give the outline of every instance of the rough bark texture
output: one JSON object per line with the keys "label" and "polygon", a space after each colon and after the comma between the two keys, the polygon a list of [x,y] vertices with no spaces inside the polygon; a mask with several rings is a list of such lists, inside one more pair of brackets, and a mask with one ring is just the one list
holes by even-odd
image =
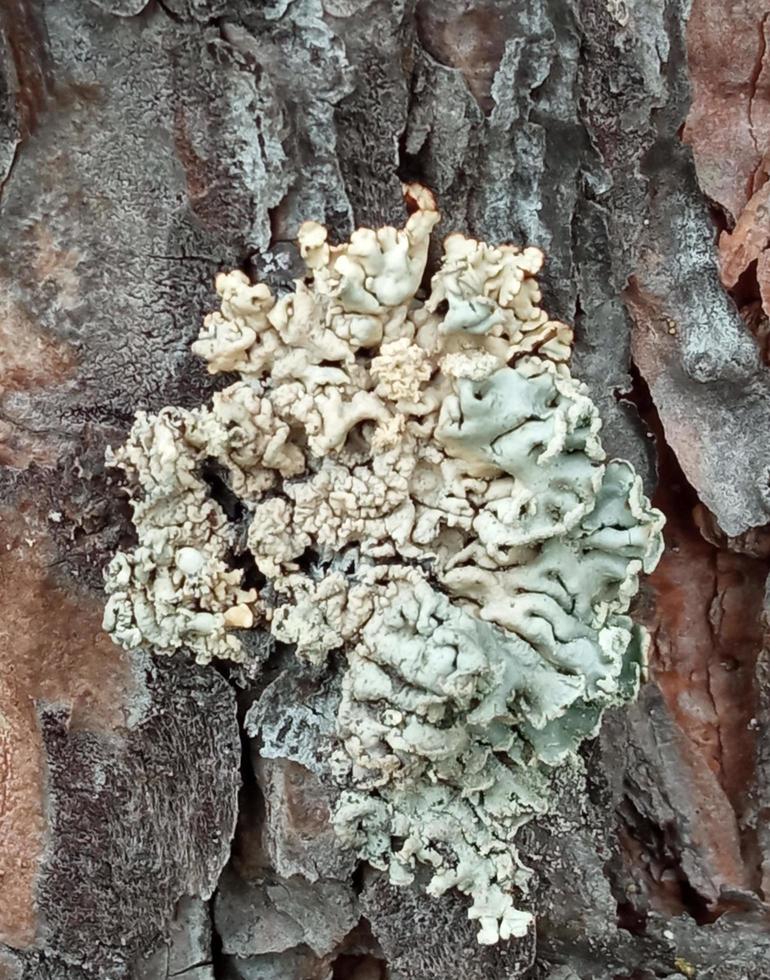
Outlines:
{"label": "rough bark texture", "polygon": [[[770,376],[765,365],[770,301],[768,22],[758,3],[664,0],[8,0],[0,7],[3,69],[0,93],[0,490],[2,494],[0,632],[0,978],[54,980],[187,978],[425,980],[460,976],[554,980],[709,976],[710,980],[760,980],[769,974],[770,663],[763,638],[770,549]],[[101,567],[130,529],[118,485],[102,464],[105,445],[121,440],[136,409],[200,403],[212,384],[189,352],[219,269],[238,266],[281,287],[298,267],[292,239],[302,218],[322,220],[343,237],[358,223],[401,221],[403,178],[427,183],[439,198],[445,230],[539,245],[547,252],[546,308],[577,327],[576,370],[601,408],[607,449],[636,463],[668,516],[667,553],[637,606],[654,635],[651,675],[638,703],[609,717],[578,769],[562,774],[558,812],[522,832],[522,854],[535,872],[536,937],[479,952],[460,897],[394,891],[374,873],[355,871],[328,828],[329,791],[317,760],[327,749],[336,692],[272,655],[256,685],[178,660],[160,663],[115,649],[100,631]]]}

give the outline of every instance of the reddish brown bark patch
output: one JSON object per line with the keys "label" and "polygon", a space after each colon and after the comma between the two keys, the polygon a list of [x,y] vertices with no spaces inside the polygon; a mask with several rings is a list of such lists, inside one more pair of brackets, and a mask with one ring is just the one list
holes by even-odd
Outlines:
{"label": "reddish brown bark patch", "polygon": [[737,219],[755,189],[754,180],[770,141],[770,72],[767,54],[767,16],[761,4],[746,0],[726,4],[723,0],[694,0],[687,26],[687,52],[691,83],[692,101],[682,138],[692,147],[699,182],[704,192]]}
{"label": "reddish brown bark patch", "polygon": [[758,660],[764,646],[763,625],[764,589],[770,567],[770,531],[757,527],[735,537],[726,536],[691,485],[702,476],[703,459],[708,449],[698,428],[697,406],[683,398],[681,408],[667,416],[665,434],[653,400],[678,372],[677,325],[665,315],[663,303],[634,279],[624,295],[635,323],[631,347],[642,376],[634,390],[636,406],[657,443],[659,486],[653,501],[666,514],[665,549],[658,567],[645,583],[634,613],[651,632],[650,677],[654,685],[643,691],[640,706],[654,733],[645,751],[660,765],[659,778],[664,806],[650,805],[635,822],[633,809],[627,817],[630,842],[635,832],[646,845],[639,852],[623,840],[630,867],[641,873],[651,906],[672,916],[686,910],[700,922],[711,922],[732,905],[731,891],[760,890],[755,823],[757,768]]}
{"label": "reddish brown bark patch", "polygon": [[38,721],[38,707],[48,702],[70,706],[72,727],[109,732],[125,724],[124,708],[133,689],[128,658],[101,630],[101,603],[68,584],[66,589],[53,578],[56,558],[45,528],[45,519],[23,504],[16,509],[0,509],[0,788],[0,941],[16,948],[28,946],[35,940],[37,923],[35,888],[38,870],[45,845],[44,756]]}
{"label": "reddish brown bark patch", "polygon": [[720,236],[719,247],[722,281],[727,288],[733,288],[752,262],[756,261],[766,248],[770,239],[770,183],[765,183],[751,198],[741,213],[732,233],[724,232]]}
{"label": "reddish brown bark patch", "polygon": [[[732,293],[744,317],[760,340],[764,357],[767,362],[767,319],[770,314],[770,232],[770,182],[766,182],[753,194],[740,216],[732,232],[722,232],[719,239],[720,274],[723,283]],[[758,294],[764,316],[757,320],[752,311],[752,302]]]}
{"label": "reddish brown bark patch", "polygon": [[0,300],[0,348],[2,355],[0,362],[0,397],[15,391],[21,391],[60,382],[69,375],[74,365],[74,358],[70,349],[47,333],[41,331],[20,305],[5,297]]}
{"label": "reddish brown bark patch", "polygon": [[461,72],[472,94],[483,111],[488,114],[494,106],[491,90],[492,82],[505,50],[505,39],[512,34],[506,23],[506,6],[493,0],[470,4],[461,0],[423,0],[418,4],[417,13],[418,35],[423,46],[433,58],[441,64],[457,69]]}
{"label": "reddish brown bark patch", "polygon": [[[692,91],[692,102],[682,138],[691,145],[700,187],[727,212],[729,229],[722,232],[719,242],[721,278],[742,310],[756,297],[760,298],[766,318],[770,313],[770,255],[765,253],[770,242],[770,186],[767,182],[770,163],[770,15],[751,0],[728,4],[715,0],[695,0],[688,23],[687,42]],[[762,333],[766,328],[746,311],[747,320]]]}
{"label": "reddish brown bark patch", "polygon": [[754,777],[755,738],[752,720],[756,714],[755,665],[762,646],[761,612],[768,569],[767,561],[719,550],[701,538],[690,513],[676,508],[676,490],[659,501],[667,511],[666,550],[649,583],[655,595],[654,612],[650,626],[654,638],[650,668],[652,679],[659,685],[670,712],[692,747],[694,765],[710,769],[733,812],[727,824],[714,836],[728,842],[732,834],[739,835],[736,820],[742,815]]}
{"label": "reddish brown bark patch", "polygon": [[[42,810],[43,772],[40,738],[36,725],[34,703],[15,687],[12,676],[0,676],[0,832],[2,839],[0,854],[0,940],[16,948],[29,946],[35,938],[36,914],[34,903],[34,890],[37,868],[43,845],[44,822]],[[3,664],[4,672],[9,664]]]}
{"label": "reddish brown bark patch", "polygon": [[715,887],[714,895],[703,896],[713,916],[724,910],[718,894],[721,888],[759,888],[754,838],[750,828],[751,794],[756,782],[757,661],[763,647],[763,619],[764,589],[770,567],[770,541],[760,528],[733,540],[724,535],[689,485],[672,451],[666,445],[652,405],[650,416],[645,418],[658,433],[660,481],[654,503],[666,513],[665,552],[646,585],[647,600],[637,611],[651,632],[650,678],[660,690],[667,709],[679,732],[674,745],[692,800],[696,823],[689,829],[700,864]]}

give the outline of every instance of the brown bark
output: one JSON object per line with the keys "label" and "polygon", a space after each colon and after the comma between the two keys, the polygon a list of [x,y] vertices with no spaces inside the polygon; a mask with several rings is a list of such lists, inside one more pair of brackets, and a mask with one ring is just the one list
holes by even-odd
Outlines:
{"label": "brown bark", "polygon": [[[0,977],[81,980],[172,977],[351,977],[640,978],[706,975],[712,980],[767,977],[770,762],[764,611],[770,544],[770,384],[765,366],[770,265],[767,225],[768,19],[754,2],[623,0],[264,0],[7,0],[1,10],[3,66],[0,100],[0,492],[2,496],[0,636]],[[334,695],[271,648],[256,684],[222,670],[122,653],[100,633],[101,568],[131,530],[116,477],[103,469],[104,448],[121,440],[136,410],[205,400],[213,384],[188,351],[203,314],[214,306],[213,276],[236,265],[280,288],[299,267],[292,240],[302,219],[322,220],[342,237],[356,224],[401,220],[400,180],[419,179],[435,192],[444,216],[440,230],[540,245],[548,255],[545,306],[576,327],[575,373],[587,381],[604,417],[604,445],[640,468],[668,518],[666,555],[637,605],[654,638],[650,676],[638,703],[607,718],[600,737],[584,749],[585,777],[563,777],[556,812],[522,833],[523,858],[535,871],[536,937],[479,952],[459,897],[394,891],[370,871],[353,874],[328,830],[328,793],[315,764],[329,747]],[[357,910],[356,926],[324,909],[320,881],[341,886]],[[270,940],[242,938],[251,915]]]}

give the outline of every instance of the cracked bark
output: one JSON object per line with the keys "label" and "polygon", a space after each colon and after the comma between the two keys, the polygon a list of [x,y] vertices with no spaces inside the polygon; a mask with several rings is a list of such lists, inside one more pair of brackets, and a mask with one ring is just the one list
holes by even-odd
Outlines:
{"label": "cracked bark", "polygon": [[[729,23],[722,0],[631,0],[623,6],[598,0],[275,0],[257,5],[240,0],[9,0],[2,9],[0,328],[0,482],[3,505],[3,667],[0,689],[0,976],[62,980],[246,977],[539,978],[766,977],[770,946],[765,898],[770,862],[770,712],[764,614],[770,543],[770,383],[758,346],[766,343],[770,258],[751,201],[764,192],[770,131],[767,19],[749,2],[732,5]],[[335,695],[269,652],[258,686],[239,690],[216,670],[125,656],[99,636],[100,568],[130,529],[117,485],[102,464],[104,447],[121,439],[136,409],[198,404],[213,384],[188,351],[202,315],[214,305],[213,274],[236,265],[280,288],[299,268],[292,238],[304,218],[323,221],[342,237],[357,223],[401,221],[400,179],[420,179],[436,192],[445,218],[439,229],[540,245],[547,253],[546,306],[577,327],[576,368],[601,408],[609,451],[632,460],[669,516],[667,555],[637,604],[655,639],[649,678],[638,704],[613,714],[584,754],[585,776],[560,783],[558,811],[524,830],[522,852],[535,871],[536,938],[479,952],[457,896],[429,900],[344,865],[326,825],[329,791],[315,763],[328,744]],[[230,855],[251,902],[259,880],[292,879],[281,907],[259,898],[264,933],[238,955],[228,952],[227,918],[217,934],[208,902]],[[316,895],[337,880],[363,918],[342,940],[331,929]],[[715,239],[754,251],[726,292],[720,280]]]}

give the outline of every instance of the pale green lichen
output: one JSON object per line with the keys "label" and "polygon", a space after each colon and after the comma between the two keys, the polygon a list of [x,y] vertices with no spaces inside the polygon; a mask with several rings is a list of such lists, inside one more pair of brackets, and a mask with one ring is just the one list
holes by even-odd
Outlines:
{"label": "pale green lichen", "polygon": [[[524,934],[532,917],[514,907],[513,894],[528,878],[512,843],[519,826],[549,807],[550,774],[597,730],[604,709],[634,696],[644,658],[645,635],[626,615],[641,572],[652,570],[660,555],[662,516],[651,508],[629,463],[604,460],[597,407],[567,369],[572,332],[543,313],[535,276],[543,257],[535,248],[496,247],[451,234],[427,297],[418,297],[437,212],[429,193],[413,184],[405,189],[412,212],[404,229],[359,230],[342,246],[330,246],[321,225],[303,224],[298,241],[311,277],[279,300],[238,272],[218,278],[223,310],[208,317],[195,348],[214,372],[237,371],[242,379],[215,396],[210,407],[139,415],[127,443],[110,458],[128,474],[139,547],[116,555],[108,570],[105,625],[124,646],[147,645],[160,652],[191,649],[198,660],[247,658],[239,631],[257,624],[319,666],[333,649],[345,652],[333,769],[342,787],[333,822],[341,838],[398,884],[411,883],[420,865],[430,871],[428,891],[436,895],[454,887],[470,896],[481,943]],[[245,536],[211,495],[201,467],[216,463],[251,517]],[[262,591],[244,589],[233,557],[246,546],[268,584]]]}

